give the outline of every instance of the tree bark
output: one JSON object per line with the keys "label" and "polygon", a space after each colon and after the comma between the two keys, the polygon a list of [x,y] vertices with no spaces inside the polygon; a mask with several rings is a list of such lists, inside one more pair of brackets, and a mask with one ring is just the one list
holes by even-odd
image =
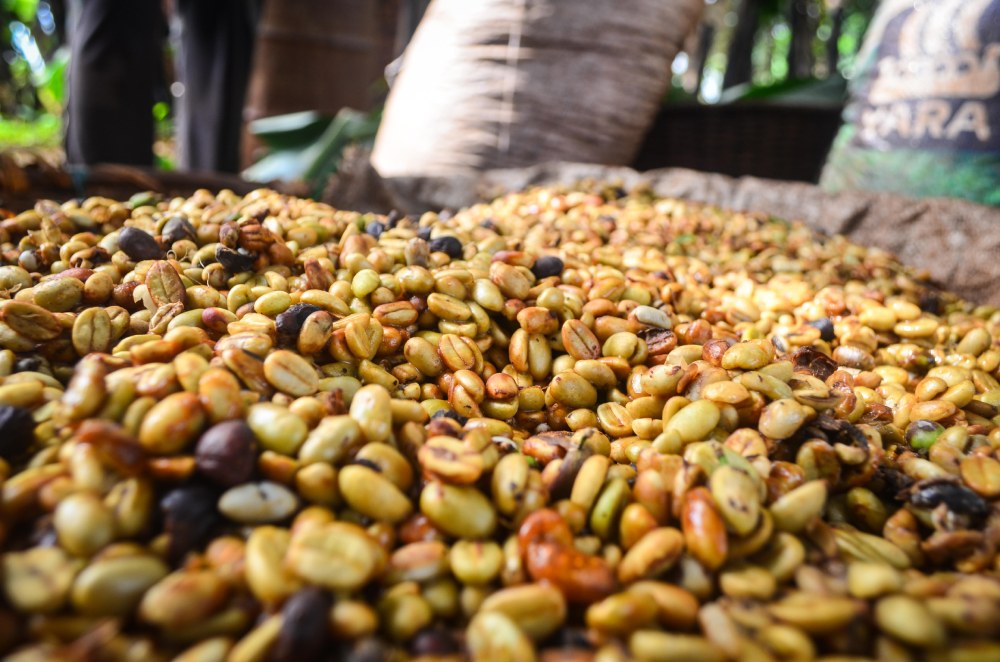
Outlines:
{"label": "tree bark", "polygon": [[706,61],[716,33],[715,27],[707,23],[703,23],[700,28],[697,49],[691,65],[697,72],[695,91],[696,95],[700,92],[704,76]]}
{"label": "tree bark", "polygon": [[791,40],[788,67],[790,79],[801,79],[811,77],[814,60],[812,50],[812,41],[815,34],[814,20],[809,15],[810,0],[793,0],[790,7],[789,25],[791,32]]}
{"label": "tree bark", "polygon": [[752,78],[752,62],[751,58],[760,15],[759,0],[741,0],[738,12],[738,18],[728,52],[726,69],[723,80],[723,89],[750,82]]}
{"label": "tree bark", "polygon": [[844,11],[842,7],[837,7],[831,14],[831,32],[826,44],[826,52],[827,58],[828,74],[831,75],[837,72],[839,63],[840,56],[838,42],[842,33],[844,17]]}

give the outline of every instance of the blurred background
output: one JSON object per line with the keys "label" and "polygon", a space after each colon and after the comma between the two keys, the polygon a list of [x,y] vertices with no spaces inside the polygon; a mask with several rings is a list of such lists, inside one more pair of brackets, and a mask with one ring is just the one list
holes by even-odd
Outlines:
{"label": "blurred background", "polygon": [[[876,0],[706,0],[701,18],[672,62],[671,83],[631,164],[640,169],[675,166],[734,175],[748,175],[815,182],[839,124],[854,61],[875,9]],[[265,2],[258,18],[254,56],[244,103],[240,169],[248,180],[289,182],[314,195],[321,195],[346,155],[370,145],[378,128],[387,92],[386,71],[391,77],[428,4],[428,0],[285,0]],[[70,54],[66,0],[0,0],[0,147],[9,163],[55,169],[64,162],[62,146]],[[186,92],[174,65],[177,39],[163,39],[163,74],[148,110],[155,123],[155,172],[176,172],[179,167],[175,127],[179,101]],[[173,11],[169,3],[164,6],[166,17]]]}

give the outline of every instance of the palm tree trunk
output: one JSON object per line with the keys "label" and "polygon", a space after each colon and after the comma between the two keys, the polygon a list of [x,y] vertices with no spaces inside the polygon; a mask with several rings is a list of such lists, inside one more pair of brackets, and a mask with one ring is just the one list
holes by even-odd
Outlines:
{"label": "palm tree trunk", "polygon": [[814,59],[812,49],[812,42],[815,32],[815,21],[809,15],[810,0],[793,0],[790,10],[789,25],[791,32],[791,41],[789,53],[789,78],[794,79],[809,78],[812,74]]}
{"label": "palm tree trunk", "polygon": [[828,71],[830,75],[837,73],[840,57],[838,41],[842,33],[844,17],[844,11],[842,7],[838,7],[831,13],[831,32],[826,44],[826,51]]}
{"label": "palm tree trunk", "polygon": [[759,0],[741,0],[738,12],[738,18],[728,52],[726,69],[723,80],[723,89],[752,81],[752,64],[751,57],[760,16]]}

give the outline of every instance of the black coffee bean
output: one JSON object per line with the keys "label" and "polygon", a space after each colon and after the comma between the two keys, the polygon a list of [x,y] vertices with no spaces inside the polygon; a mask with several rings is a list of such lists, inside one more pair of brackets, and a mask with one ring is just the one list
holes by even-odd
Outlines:
{"label": "black coffee bean", "polygon": [[553,502],[570,497],[573,485],[581,466],[589,457],[593,453],[588,449],[583,450],[576,448],[571,448],[566,454],[555,477],[548,485],[548,492]]}
{"label": "black coffee bean", "polygon": [[825,317],[820,319],[808,322],[807,323],[808,325],[818,329],[821,334],[821,339],[827,342],[833,341],[835,337],[834,330],[834,326],[832,322],[829,318]]}
{"label": "black coffee bean", "polygon": [[541,279],[561,275],[564,268],[564,264],[562,260],[555,256],[541,256],[536,261],[531,270],[537,279]]}
{"label": "black coffee bean", "polygon": [[6,460],[13,460],[27,451],[34,441],[34,434],[35,422],[30,411],[23,408],[7,405],[0,405],[0,456]]}
{"label": "black coffee bean", "polygon": [[137,228],[127,227],[120,230],[118,242],[120,249],[126,253],[131,260],[137,262],[145,260],[157,260],[165,258],[165,252],[151,235]]}
{"label": "black coffee bean", "polygon": [[927,289],[920,293],[918,304],[922,311],[935,315],[940,315],[942,311],[943,307],[942,297],[938,291],[931,289]]}
{"label": "black coffee bean", "polygon": [[31,356],[27,357],[21,357],[16,360],[13,367],[13,372],[37,371],[44,365],[44,361],[41,357],[35,356]]}
{"label": "black coffee bean", "polygon": [[933,509],[943,503],[951,511],[957,514],[970,516],[977,519],[984,518],[989,511],[989,505],[985,500],[970,489],[952,479],[927,479],[914,486],[910,499],[910,503],[920,508]]}
{"label": "black coffee bean", "polygon": [[452,236],[443,236],[429,240],[429,250],[432,252],[443,252],[453,259],[461,258],[463,254],[463,248],[461,242],[456,238]]}
{"label": "black coffee bean", "polygon": [[257,455],[257,443],[253,432],[243,420],[233,420],[219,423],[208,429],[200,438],[196,446],[195,457],[198,471],[214,482],[227,487],[247,482],[252,476],[255,470]]}
{"label": "black coffee bean", "polygon": [[30,529],[27,534],[27,541],[31,547],[52,547],[58,545],[58,535],[55,530],[53,522],[54,517],[51,515],[43,515],[31,524]]}
{"label": "black coffee bean", "polygon": [[226,270],[232,273],[237,273],[250,270],[256,258],[252,253],[249,253],[243,249],[234,250],[219,244],[216,250],[216,259]]}
{"label": "black coffee bean", "polygon": [[431,419],[448,418],[456,421],[462,425],[466,424],[469,419],[452,410],[442,410],[435,412]]}
{"label": "black coffee bean", "polygon": [[554,648],[584,650],[593,650],[594,646],[591,640],[583,629],[568,626],[559,629],[547,639],[546,644],[550,644]]}
{"label": "black coffee bean", "polygon": [[345,662],[383,662],[394,659],[393,649],[390,645],[378,639],[372,638],[358,640],[349,648],[345,646],[339,647],[339,655],[333,659]]}
{"label": "black coffee bean", "polygon": [[326,647],[328,638],[328,614],[333,600],[323,590],[316,587],[309,587],[301,590],[290,597],[282,608],[282,625],[276,642],[270,652],[269,658],[275,662],[289,662],[319,659]]}
{"label": "black coffee bean", "polygon": [[197,241],[197,234],[195,228],[186,218],[179,216],[175,216],[168,220],[162,228],[161,235],[166,243],[170,245],[177,241],[185,239],[193,241]]}
{"label": "black coffee bean", "polygon": [[452,656],[462,652],[462,646],[455,633],[443,627],[425,628],[418,632],[411,641],[411,654],[415,657],[422,657],[426,656],[435,657]]}
{"label": "black coffee bean", "polygon": [[385,225],[387,229],[391,229],[395,228],[403,217],[398,210],[394,209],[389,212],[390,213],[386,216]]}
{"label": "black coffee bean", "polygon": [[179,562],[190,551],[200,548],[210,537],[220,518],[216,506],[218,496],[215,491],[203,485],[189,485],[174,489],[162,498],[160,505],[165,527],[169,541],[167,553],[171,562]]}
{"label": "black coffee bean", "polygon": [[417,232],[417,237],[426,241],[430,241],[430,237],[432,230],[429,226],[424,228],[420,228]]}
{"label": "black coffee bean", "polygon": [[371,221],[366,225],[365,229],[365,233],[375,238],[379,238],[386,229],[386,225],[378,221]]}
{"label": "black coffee bean", "polygon": [[307,304],[294,304],[276,317],[275,322],[276,332],[282,344],[289,345],[294,344],[297,339],[302,326],[308,316],[317,311],[322,310],[318,306]]}
{"label": "black coffee bean", "polygon": [[798,349],[792,354],[791,359],[796,370],[800,371],[804,371],[821,380],[824,381],[839,368],[838,364],[832,359],[810,345]]}

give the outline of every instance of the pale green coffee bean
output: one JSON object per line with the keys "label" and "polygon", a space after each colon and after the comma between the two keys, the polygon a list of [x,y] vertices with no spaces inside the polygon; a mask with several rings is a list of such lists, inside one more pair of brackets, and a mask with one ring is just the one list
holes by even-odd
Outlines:
{"label": "pale green coffee bean", "polygon": [[293,302],[288,292],[276,291],[272,291],[260,297],[254,301],[253,307],[255,312],[271,317],[275,317],[289,308]]}
{"label": "pale green coffee bean", "polygon": [[807,419],[810,411],[793,399],[783,398],[767,405],[761,414],[758,426],[761,433],[770,438],[779,440],[788,438],[795,434]]}
{"label": "pale green coffee bean", "polygon": [[449,565],[456,578],[465,585],[485,585],[494,581],[501,571],[504,559],[502,551],[497,543],[490,541],[481,541],[459,540],[451,548],[449,552]]}
{"label": "pale green coffee bean", "polygon": [[697,400],[685,406],[664,421],[664,432],[674,431],[679,434],[683,442],[687,443],[705,439],[708,435],[718,424],[721,418],[721,412],[716,404],[708,400]]}
{"label": "pale green coffee bean", "polygon": [[921,601],[907,595],[895,595],[882,598],[875,604],[874,619],[880,630],[906,644],[922,649],[935,649],[943,647],[947,641],[947,633],[944,627],[936,617]]}
{"label": "pale green coffee bean", "polygon": [[351,290],[354,295],[360,299],[363,299],[376,290],[382,284],[378,272],[371,269],[361,269],[354,277],[351,283]]}
{"label": "pale green coffee bean", "polygon": [[247,423],[261,444],[264,449],[285,455],[295,455],[306,439],[309,431],[306,422],[283,406],[271,403],[260,403],[250,407],[247,416]]}
{"label": "pale green coffee bean", "polygon": [[420,509],[437,527],[451,535],[468,539],[483,539],[492,535],[497,523],[496,512],[490,500],[473,487],[455,486],[431,480],[422,490],[420,498]]}
{"label": "pale green coffee bean", "polygon": [[115,535],[114,518],[112,513],[96,494],[89,492],[77,492],[64,497],[56,508],[53,519],[53,523],[60,545],[72,554],[83,556],[92,555],[112,541]]}
{"label": "pale green coffee bean", "polygon": [[795,533],[804,529],[812,520],[821,515],[826,503],[828,490],[825,482],[821,480],[815,480],[806,483],[790,491],[782,496],[769,507],[775,526],[778,530]]}
{"label": "pale green coffee bean", "polygon": [[720,513],[728,526],[739,536],[746,536],[756,528],[760,517],[760,493],[757,485],[747,472],[725,465],[717,468],[711,473],[709,487]]}
{"label": "pale green coffee bean", "polygon": [[265,603],[278,603],[288,598],[302,587],[302,582],[284,563],[291,541],[291,535],[287,529],[270,526],[261,526],[254,528],[247,540],[245,550],[245,575],[248,586],[255,597]]}
{"label": "pale green coffee bean", "polygon": [[480,613],[495,612],[504,614],[527,635],[536,641],[540,641],[551,635],[562,626],[565,620],[567,608],[565,599],[559,590],[548,584],[534,583],[505,588],[493,593],[484,600],[480,607]]}
{"label": "pale green coffee bean", "polygon": [[131,614],[147,590],[168,574],[169,569],[163,561],[155,557],[146,555],[134,555],[97,559],[82,570],[74,582],[71,594],[72,605],[84,615],[108,617],[125,617]]}
{"label": "pale green coffee bean", "polygon": [[351,402],[350,409],[350,414],[358,423],[366,440],[370,442],[387,441],[392,434],[392,425],[391,398],[389,393],[383,386],[375,384],[368,384],[358,390]]}
{"label": "pale green coffee bean", "polygon": [[341,495],[354,510],[377,521],[385,521],[396,524],[407,518],[412,512],[411,502],[401,490],[383,475],[367,466],[355,464],[344,467],[338,474],[338,484]]}
{"label": "pale green coffee bean", "polygon": [[381,572],[387,561],[384,549],[359,526],[344,522],[332,522],[326,524],[308,527],[292,536],[284,564],[303,580],[330,590],[351,592],[359,589]]}
{"label": "pale green coffee bean", "polygon": [[73,558],[65,551],[58,547],[33,547],[22,552],[6,552],[2,558],[2,576],[0,576],[4,593],[11,606],[20,611],[30,613],[49,613],[59,611],[67,601],[74,578],[84,564],[83,560]]}
{"label": "pale green coffee bean", "polygon": [[726,656],[706,639],[700,636],[668,633],[654,630],[638,630],[629,636],[629,651],[635,660],[642,662],[724,662]]}
{"label": "pale green coffee bean", "polygon": [[51,312],[65,312],[73,309],[81,302],[85,285],[75,278],[57,278],[37,284],[33,287],[34,303]]}
{"label": "pale green coffee bean", "polygon": [[536,660],[535,650],[531,641],[509,617],[497,611],[480,611],[470,622],[466,632],[467,646],[473,660],[505,660],[523,662],[532,662]]}
{"label": "pale green coffee bean", "polygon": [[303,465],[321,462],[337,465],[341,464],[364,443],[360,425],[351,416],[345,415],[324,417],[320,422],[308,435],[298,452],[298,458]]}
{"label": "pale green coffee bean", "polygon": [[258,524],[279,522],[288,518],[297,510],[299,503],[297,496],[284,486],[270,481],[262,481],[257,483],[248,483],[232,487],[221,495],[218,502],[218,508],[221,513],[233,521],[249,524]]}

